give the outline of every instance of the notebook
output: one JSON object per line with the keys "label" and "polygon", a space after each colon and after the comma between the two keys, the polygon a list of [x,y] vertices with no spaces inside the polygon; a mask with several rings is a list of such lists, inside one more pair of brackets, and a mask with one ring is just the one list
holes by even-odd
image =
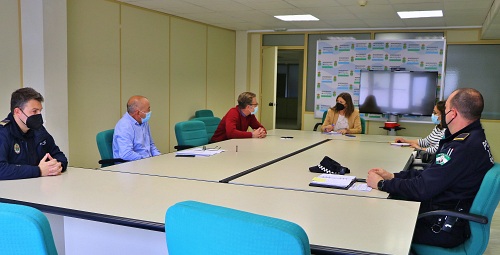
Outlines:
{"label": "notebook", "polygon": [[324,187],[330,188],[347,189],[351,186],[353,185],[356,180],[356,177],[354,176],[339,175],[333,174],[321,174],[320,176],[316,177],[315,176],[309,185],[309,186]]}

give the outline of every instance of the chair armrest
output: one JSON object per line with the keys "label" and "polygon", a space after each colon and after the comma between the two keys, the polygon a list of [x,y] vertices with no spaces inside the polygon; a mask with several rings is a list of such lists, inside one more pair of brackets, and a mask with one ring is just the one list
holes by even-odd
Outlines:
{"label": "chair armrest", "polygon": [[435,210],[437,211],[432,211],[420,214],[417,218],[418,219],[430,216],[450,216],[459,218],[479,223],[483,224],[487,224],[488,222],[488,218],[484,216],[475,214],[459,212],[455,211],[445,210]]}
{"label": "chair armrest", "polygon": [[316,123],[313,129],[313,131],[317,131],[318,126],[320,126],[324,123]]}
{"label": "chair armrest", "polygon": [[174,150],[175,148],[177,151],[193,148],[197,146],[185,145],[176,145],[178,146],[174,146]]}
{"label": "chair armrest", "polygon": [[127,162],[127,160],[124,160],[120,158],[115,158],[113,159],[103,159],[98,161],[98,163],[102,165],[105,164],[111,164]]}

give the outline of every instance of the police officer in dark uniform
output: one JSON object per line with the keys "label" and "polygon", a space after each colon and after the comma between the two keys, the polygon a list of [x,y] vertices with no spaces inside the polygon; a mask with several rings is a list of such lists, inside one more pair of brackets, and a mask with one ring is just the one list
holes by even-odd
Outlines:
{"label": "police officer in dark uniform", "polygon": [[[370,187],[389,192],[392,196],[409,200],[421,202],[419,213],[437,210],[452,210],[468,212],[479,189],[486,172],[494,166],[494,160],[480,122],[480,118],[484,105],[483,96],[476,89],[458,89],[449,96],[445,106],[445,118],[448,128],[445,134],[445,138],[440,141],[435,161],[423,170],[408,170],[393,174],[378,168],[369,170],[367,182]],[[453,247],[463,243],[470,235],[469,225],[467,221],[448,216],[444,217],[435,216],[418,219],[412,242],[422,244],[444,247]]]}
{"label": "police officer in dark uniform", "polygon": [[6,118],[0,122],[0,180],[18,179],[58,175],[66,170],[68,162],[64,153],[60,151],[53,138],[43,126],[43,119],[41,113],[42,108],[43,96],[32,88],[21,88],[12,93],[11,100],[11,111]]}

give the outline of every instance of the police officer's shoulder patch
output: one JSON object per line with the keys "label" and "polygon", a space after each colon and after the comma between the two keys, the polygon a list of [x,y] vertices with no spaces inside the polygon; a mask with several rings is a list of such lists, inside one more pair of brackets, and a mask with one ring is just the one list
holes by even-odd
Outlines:
{"label": "police officer's shoulder patch", "polygon": [[3,119],[5,120],[0,121],[0,126],[2,126],[2,127],[7,125],[11,122],[10,121],[9,119]]}
{"label": "police officer's shoulder patch", "polygon": [[457,141],[462,141],[466,139],[470,134],[471,133],[462,133],[458,135],[452,140]]}
{"label": "police officer's shoulder patch", "polygon": [[451,158],[448,154],[442,153],[438,154],[437,153],[435,163],[442,166],[443,165],[447,163],[447,162],[451,160]]}

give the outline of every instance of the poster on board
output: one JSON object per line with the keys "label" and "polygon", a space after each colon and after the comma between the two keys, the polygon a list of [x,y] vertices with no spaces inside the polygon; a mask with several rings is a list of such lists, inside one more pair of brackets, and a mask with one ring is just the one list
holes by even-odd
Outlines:
{"label": "poster on board", "polygon": [[437,95],[441,95],[441,86],[443,83],[442,75],[444,71],[445,47],[445,39],[441,40],[392,40],[388,41],[376,40],[317,40],[316,65],[315,90],[315,105],[314,112],[315,118],[322,118],[323,112],[326,111],[335,104],[336,96],[343,92],[347,92],[351,94],[355,107],[359,109],[359,91],[361,70],[382,70],[389,71],[395,68],[399,68],[408,71],[431,71],[438,72],[438,80]]}

